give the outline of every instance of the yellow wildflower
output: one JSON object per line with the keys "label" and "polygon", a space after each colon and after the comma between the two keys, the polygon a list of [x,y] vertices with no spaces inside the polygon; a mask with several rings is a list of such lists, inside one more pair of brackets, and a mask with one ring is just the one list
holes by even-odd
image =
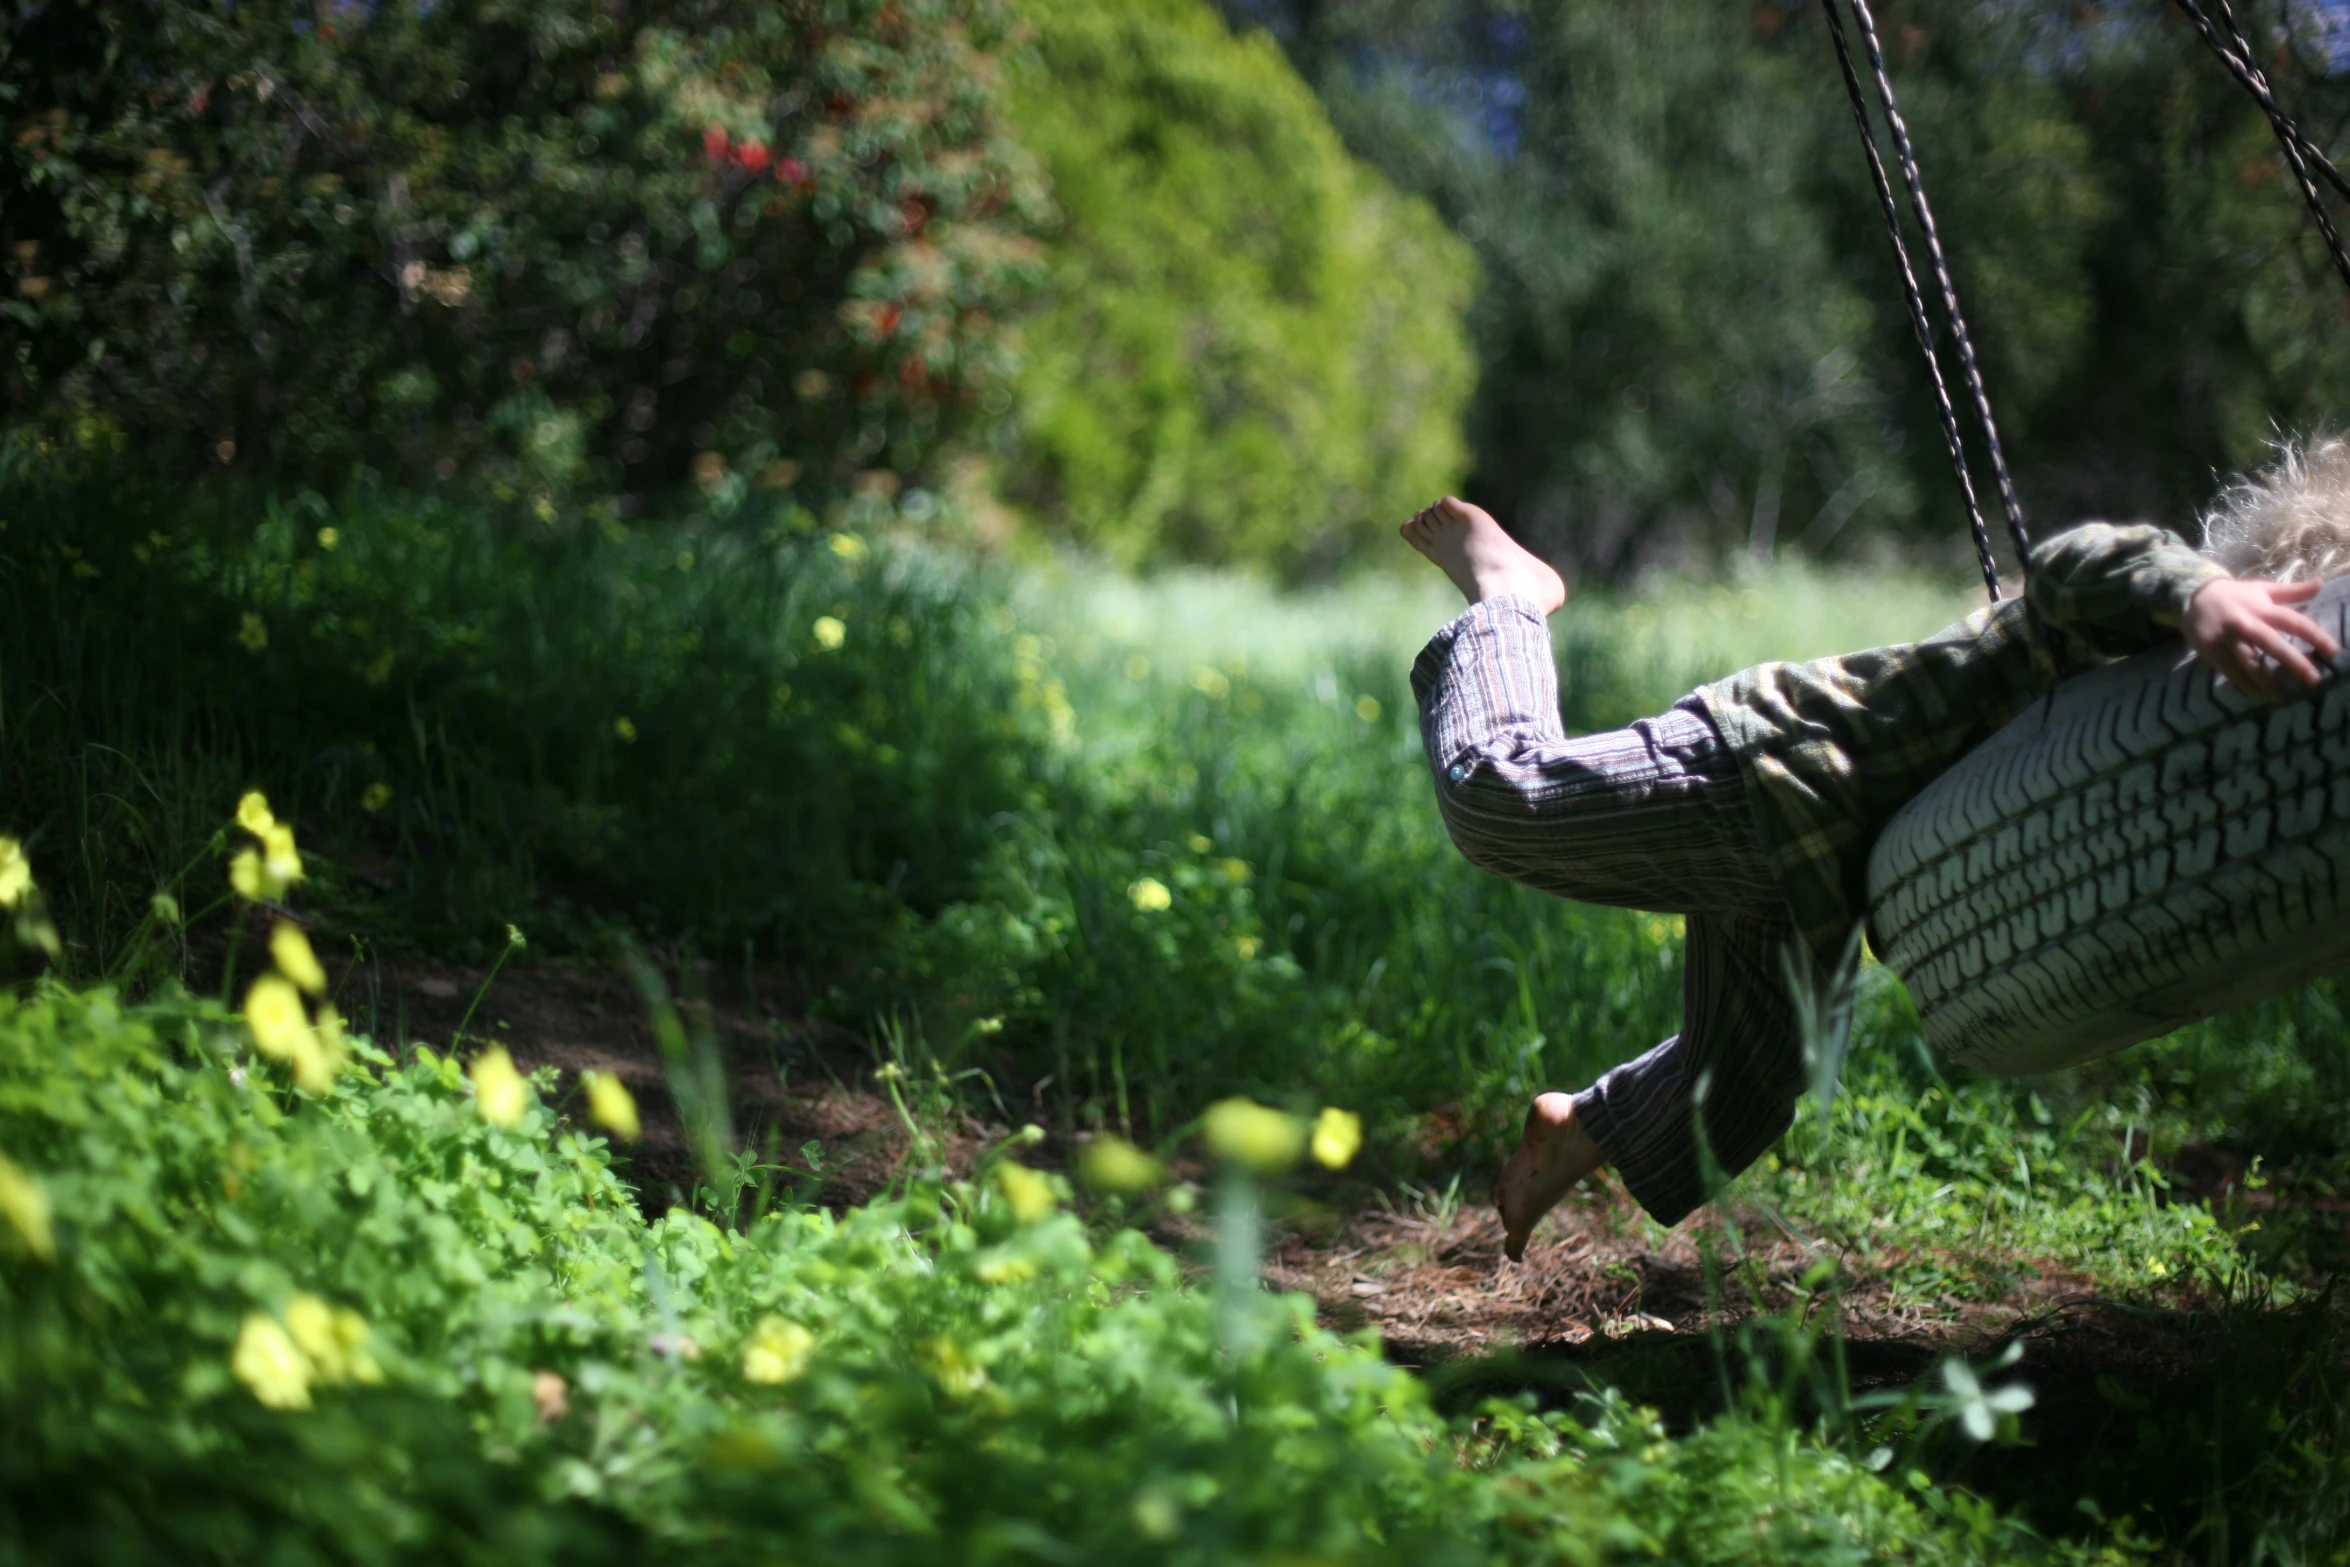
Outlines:
{"label": "yellow wildflower", "polygon": [[258,978],[248,993],[244,1012],[260,1052],[273,1059],[298,1063],[306,1053],[315,1055],[319,1049],[296,987],[284,977],[273,973]]}
{"label": "yellow wildflower", "polygon": [[343,1380],[345,1368],[344,1346],[338,1334],[334,1309],[318,1296],[304,1292],[293,1297],[283,1310],[283,1323],[292,1340],[312,1366],[319,1381],[329,1383]]}
{"label": "yellow wildflower", "polygon": [[280,972],[302,990],[314,995],[323,994],[327,985],[327,977],[304,931],[297,925],[282,921],[274,927],[270,940],[272,958]]}
{"label": "yellow wildflower", "polygon": [[1234,938],[1234,947],[1237,954],[1243,961],[1253,961],[1259,954],[1262,948],[1262,939],[1252,933]]}
{"label": "yellow wildflower", "polygon": [[769,1314],[759,1321],[746,1343],[742,1359],[743,1376],[750,1382],[768,1385],[784,1384],[804,1373],[816,1343],[815,1336],[803,1325]]}
{"label": "yellow wildflower", "polygon": [[1336,1107],[1324,1107],[1317,1119],[1310,1140],[1311,1153],[1317,1162],[1333,1170],[1345,1168],[1359,1150],[1362,1142],[1362,1124],[1359,1115]]}
{"label": "yellow wildflower", "polygon": [[231,1371],[266,1408],[302,1411],[310,1407],[311,1365],[277,1319],[262,1313],[249,1313],[244,1319],[232,1357]]}
{"label": "yellow wildflower", "polygon": [[470,1070],[479,1109],[485,1119],[500,1127],[512,1127],[521,1119],[528,1106],[527,1085],[504,1046],[493,1046],[476,1058]]}
{"label": "yellow wildflower", "polygon": [[262,835],[262,869],[265,882],[274,883],[278,894],[288,885],[303,879],[305,873],[291,827],[282,823],[273,823]]}
{"label": "yellow wildflower", "polygon": [[583,1074],[583,1084],[587,1091],[591,1119],[627,1142],[637,1140],[641,1134],[639,1113],[632,1095],[623,1082],[614,1074],[602,1071],[591,1071]]}
{"label": "yellow wildflower", "polygon": [[949,1336],[940,1335],[929,1341],[925,1348],[934,1378],[943,1391],[956,1396],[973,1394],[987,1386],[988,1378],[984,1368],[963,1350],[962,1346]]}
{"label": "yellow wildflower", "polygon": [[28,1250],[44,1261],[53,1261],[56,1256],[51,1199],[40,1183],[4,1155],[0,1155],[0,1217],[4,1217]]}
{"label": "yellow wildflower", "polygon": [[1016,1220],[1023,1224],[1033,1224],[1050,1215],[1057,1205],[1057,1197],[1049,1180],[1041,1174],[1017,1163],[1007,1161],[997,1166],[995,1174],[997,1183]]}
{"label": "yellow wildflower", "polygon": [[340,1018],[332,1006],[321,1004],[316,1025],[307,1048],[298,1048],[294,1060],[297,1087],[316,1096],[328,1092],[345,1061],[346,1052]]}
{"label": "yellow wildflower", "polygon": [[866,542],[856,534],[844,533],[834,533],[829,541],[829,548],[835,556],[845,561],[860,561],[868,554]]}
{"label": "yellow wildflower", "polygon": [[1136,910],[1147,913],[1163,912],[1171,907],[1173,898],[1166,885],[1154,877],[1144,876],[1133,882],[1128,889],[1129,898]]}
{"label": "yellow wildflower", "polygon": [[638,737],[638,731],[631,718],[626,715],[621,715],[614,720],[614,734],[624,743],[634,743]]}
{"label": "yellow wildflower", "polygon": [[825,615],[817,618],[812,627],[812,633],[818,648],[824,651],[836,651],[845,644],[846,625],[835,616]]}
{"label": "yellow wildflower", "polygon": [[339,545],[340,539],[338,530],[330,525],[317,530],[316,540],[321,550],[332,553]]}
{"label": "yellow wildflower", "polygon": [[389,784],[379,780],[370,784],[362,793],[360,804],[362,809],[371,813],[379,812],[391,803],[395,793]]}
{"label": "yellow wildflower", "polygon": [[265,622],[256,614],[247,612],[242,615],[240,628],[236,640],[249,652],[258,653],[266,649],[270,640]]}
{"label": "yellow wildflower", "polygon": [[1096,1138],[1086,1145],[1079,1159],[1079,1172],[1088,1184],[1098,1189],[1118,1193],[1137,1193],[1158,1185],[1165,1175],[1158,1161],[1125,1139],[1110,1134]]}
{"label": "yellow wildflower", "polygon": [[974,1267],[974,1276],[984,1284],[999,1285],[1021,1281],[1035,1276],[1038,1270],[1035,1261],[1028,1257],[999,1253],[981,1258]]}
{"label": "yellow wildflower", "polygon": [[1219,1158],[1242,1165],[1259,1176],[1279,1175],[1295,1165],[1307,1142],[1306,1128],[1298,1119],[1239,1096],[1218,1102],[1205,1115],[1203,1128],[1208,1144]]}
{"label": "yellow wildflower", "polygon": [[259,838],[277,823],[264,794],[259,791],[248,791],[239,799],[235,816],[236,824]]}
{"label": "yellow wildflower", "polygon": [[229,871],[232,888],[239,897],[249,901],[260,901],[268,890],[264,885],[261,860],[257,851],[249,848],[241,851],[231,859]]}
{"label": "yellow wildflower", "polygon": [[0,837],[0,908],[15,908],[34,887],[30,865],[19,841],[12,837]]}
{"label": "yellow wildflower", "polygon": [[1358,696],[1354,704],[1354,711],[1361,722],[1370,723],[1376,722],[1382,714],[1382,704],[1374,697],[1366,694]]}

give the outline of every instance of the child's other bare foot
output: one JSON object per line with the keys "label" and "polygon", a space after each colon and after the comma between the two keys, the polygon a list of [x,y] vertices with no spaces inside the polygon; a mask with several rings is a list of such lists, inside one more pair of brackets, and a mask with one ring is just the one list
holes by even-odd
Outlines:
{"label": "child's other bare foot", "polygon": [[1538,1096],[1528,1110],[1520,1146],[1509,1158],[1492,1194],[1505,1227],[1505,1252],[1511,1261],[1521,1261],[1531,1230],[1575,1185],[1598,1169],[1603,1161],[1599,1148],[1575,1120],[1571,1095],[1550,1091]]}
{"label": "child's other bare foot", "polygon": [[1471,603],[1511,594],[1532,600],[1548,616],[1566,603],[1566,585],[1555,570],[1514,541],[1487,512],[1450,496],[1418,513],[1399,530],[1406,542],[1442,569]]}

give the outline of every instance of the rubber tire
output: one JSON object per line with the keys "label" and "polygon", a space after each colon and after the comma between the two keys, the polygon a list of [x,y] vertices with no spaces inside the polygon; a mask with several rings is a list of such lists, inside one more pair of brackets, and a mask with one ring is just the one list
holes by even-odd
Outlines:
{"label": "rubber tire", "polygon": [[[1907,982],[1931,1044],[1960,1064],[2004,1077],[2034,1074],[2085,1061],[2350,964],[2350,682],[2340,664],[2321,685],[2272,704],[2251,702],[2177,647],[2147,653],[2069,680],[1959,762],[1896,815],[1873,848],[1868,873],[1872,945]],[[2307,611],[2350,648],[2350,577],[2327,584]]]}

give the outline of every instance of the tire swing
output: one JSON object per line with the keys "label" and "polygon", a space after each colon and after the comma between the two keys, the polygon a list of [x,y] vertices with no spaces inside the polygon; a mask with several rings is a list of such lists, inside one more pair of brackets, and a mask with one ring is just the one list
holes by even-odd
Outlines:
{"label": "tire swing", "polygon": [[[2019,1077],[2077,1064],[2350,964],[2350,683],[2339,666],[2320,686],[2257,705],[2178,649],[2157,649],[2067,680],[1912,799],[1882,832],[1868,863],[1869,926],[1881,958],[1908,984],[1929,1041],[1953,1061],[1990,1074]],[[1845,0],[1860,35],[2019,560],[2031,544],[1867,0]],[[1996,567],[1928,317],[1837,0],[1821,0],[1932,382],[1990,598],[2000,598]],[[2194,0],[2177,0],[2204,39],[2267,113],[2335,264],[2350,285],[2350,260],[2318,194],[2318,176],[2349,198],[2350,186],[2278,105],[2227,0],[2212,0],[2225,34]],[[2302,608],[2350,649],[2350,578],[2342,578]]]}

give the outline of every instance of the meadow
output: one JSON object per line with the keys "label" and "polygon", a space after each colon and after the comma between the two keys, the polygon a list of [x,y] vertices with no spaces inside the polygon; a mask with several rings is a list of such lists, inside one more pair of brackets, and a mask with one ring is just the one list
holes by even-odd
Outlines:
{"label": "meadow", "polygon": [[[1209,571],[1138,580],[1066,557],[985,557],[946,546],[926,495],[832,513],[709,503],[634,525],[514,498],[150,488],[108,466],[17,459],[0,490],[0,779],[37,893],[19,889],[0,1033],[0,1554],[11,1560],[1495,1560],[2329,1561],[2350,1544],[2336,1319],[2343,994],[2326,983],[2055,1079],[2002,1084],[1938,1066],[1890,975],[1866,972],[1844,1081],[1702,1221],[1669,1236],[1605,1192],[1563,1214],[1537,1247],[1607,1233],[1611,1269],[1686,1254],[1700,1294],[1674,1321],[1510,1333],[1424,1372],[1317,1296],[1259,1287],[1283,1247],[1340,1249],[1358,1215],[1408,1213],[1437,1252],[1478,1234],[1477,1197],[1531,1092],[1580,1081],[1673,1027],[1680,955],[1674,921],[1545,901],[1461,864],[1428,802],[1404,671],[1451,606],[1433,576],[1375,574],[1304,595]],[[1964,590],[1921,575],[1783,566],[1583,595],[1557,623],[1567,723],[1614,725],[1738,664],[1931,631],[1969,607]],[[641,1173],[611,1107],[571,1073],[498,1068],[520,1036],[416,1034],[362,980],[382,951],[433,955],[498,989],[534,968],[634,972],[697,1169],[674,1185]],[[703,1025],[735,980],[783,987],[857,1054],[838,1075],[905,1120],[899,1158],[869,1200],[827,1208],[802,1179],[838,1151],[731,1141],[722,1104],[731,1040]],[[282,918],[306,930],[349,1034],[323,1083],[248,999],[256,976],[305,977],[270,937]],[[299,842],[301,880],[232,892],[250,789]],[[1303,1155],[1326,1107],[1359,1117],[1364,1139],[1341,1176]],[[1205,1113],[1242,1097],[1277,1115],[1240,1126]]]}

